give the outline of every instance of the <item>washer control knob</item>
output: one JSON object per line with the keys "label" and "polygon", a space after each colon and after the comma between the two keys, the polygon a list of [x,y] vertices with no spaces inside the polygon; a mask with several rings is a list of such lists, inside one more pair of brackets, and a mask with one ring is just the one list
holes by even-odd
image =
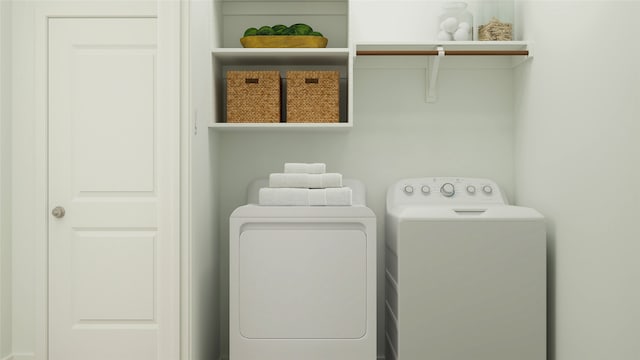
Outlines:
{"label": "washer control knob", "polygon": [[426,195],[427,194],[429,194],[431,190],[429,186],[425,185],[424,184],[421,188],[422,193]]}
{"label": "washer control knob", "polygon": [[453,184],[451,183],[446,183],[441,186],[440,191],[444,197],[452,197],[455,193],[455,188]]}
{"label": "washer control knob", "polygon": [[468,185],[466,188],[466,191],[470,194],[475,194],[476,192],[476,187],[472,185]]}
{"label": "washer control knob", "polygon": [[409,185],[405,185],[403,189],[404,192],[408,195],[412,194],[414,191],[414,190],[413,186]]}
{"label": "washer control knob", "polygon": [[484,185],[482,189],[485,194],[491,194],[493,191],[492,187],[489,185]]}

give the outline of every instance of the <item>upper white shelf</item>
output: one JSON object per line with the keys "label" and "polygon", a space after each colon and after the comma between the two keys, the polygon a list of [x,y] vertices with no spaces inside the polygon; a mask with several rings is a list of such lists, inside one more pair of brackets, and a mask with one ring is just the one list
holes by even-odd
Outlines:
{"label": "upper white shelf", "polygon": [[292,131],[303,131],[307,130],[322,131],[344,130],[348,130],[352,128],[352,123],[214,123],[209,125],[210,128],[217,131],[254,131],[258,130],[261,131],[268,130],[281,131],[285,130]]}
{"label": "upper white shelf", "polygon": [[221,65],[233,64],[236,65],[262,65],[266,64],[273,65],[347,65],[350,53],[348,48],[215,48],[212,52],[215,59],[219,61]]}
{"label": "upper white shelf", "polygon": [[498,56],[522,56],[531,57],[532,55],[530,43],[523,41],[465,41],[461,42],[451,41],[443,42],[428,42],[418,44],[414,43],[356,44],[356,56],[410,56],[414,55],[421,56],[438,56],[438,47],[442,47],[444,51],[444,56],[489,56],[493,55]]}

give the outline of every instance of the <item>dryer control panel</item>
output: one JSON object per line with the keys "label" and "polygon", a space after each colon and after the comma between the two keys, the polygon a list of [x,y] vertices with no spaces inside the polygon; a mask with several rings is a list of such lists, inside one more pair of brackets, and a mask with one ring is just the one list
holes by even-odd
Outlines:
{"label": "dryer control panel", "polygon": [[387,195],[387,207],[406,205],[442,205],[465,204],[507,204],[506,198],[496,183],[490,179],[472,178],[446,177],[429,177],[427,178],[411,178],[398,181],[393,185]]}

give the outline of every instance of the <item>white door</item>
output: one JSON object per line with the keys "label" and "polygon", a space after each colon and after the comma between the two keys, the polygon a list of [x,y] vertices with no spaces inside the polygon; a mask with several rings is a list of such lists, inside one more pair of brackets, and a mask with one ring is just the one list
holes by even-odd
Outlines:
{"label": "white door", "polygon": [[174,225],[163,220],[171,201],[167,200],[172,187],[167,171],[165,144],[158,140],[166,135],[157,115],[157,40],[156,18],[54,18],[49,20],[48,90],[49,168],[49,210],[60,207],[65,209],[64,217],[59,213],[49,216],[49,360],[126,360],[177,359],[178,341],[179,292],[176,244],[178,240],[168,228]]}

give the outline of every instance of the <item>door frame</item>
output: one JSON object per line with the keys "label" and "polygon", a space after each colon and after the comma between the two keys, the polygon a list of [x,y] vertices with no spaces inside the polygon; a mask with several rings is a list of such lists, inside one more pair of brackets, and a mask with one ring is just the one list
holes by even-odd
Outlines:
{"label": "door frame", "polygon": [[[9,20],[10,3],[0,2],[0,340],[11,336],[12,327],[11,310],[11,290],[12,285],[11,272],[12,261],[11,254],[11,207],[10,170],[11,162],[9,158],[11,144],[10,121],[8,106],[10,102],[9,98],[10,76],[10,65],[8,52],[10,31],[11,24]],[[12,345],[8,344],[5,348],[0,341],[0,357],[12,354]]]}
{"label": "door frame", "polygon": [[177,309],[159,333],[159,342],[173,343],[170,353],[180,357],[182,344],[190,343],[181,338],[181,315],[184,311],[181,306],[181,288],[180,284],[181,268],[180,185],[181,173],[180,160],[182,151],[180,138],[181,124],[181,1],[176,0],[115,2],[103,1],[39,3],[34,11],[35,41],[35,67],[34,71],[35,119],[34,143],[35,167],[35,211],[30,219],[36,230],[36,244],[35,248],[36,266],[35,272],[36,280],[35,339],[34,360],[48,360],[48,251],[49,247],[48,228],[49,214],[48,201],[48,23],[50,18],[69,18],[88,17],[101,18],[126,17],[157,18],[158,54],[157,62],[158,86],[162,91],[157,93],[157,117],[159,126],[165,127],[165,131],[159,133],[158,141],[163,143],[167,151],[162,154],[163,162],[171,167],[170,190],[164,208],[169,210],[158,218],[160,222],[166,225],[166,235],[179,240],[170,249],[172,262],[165,267],[171,269],[169,282],[176,286],[170,293],[175,294],[170,301],[170,307]]}

